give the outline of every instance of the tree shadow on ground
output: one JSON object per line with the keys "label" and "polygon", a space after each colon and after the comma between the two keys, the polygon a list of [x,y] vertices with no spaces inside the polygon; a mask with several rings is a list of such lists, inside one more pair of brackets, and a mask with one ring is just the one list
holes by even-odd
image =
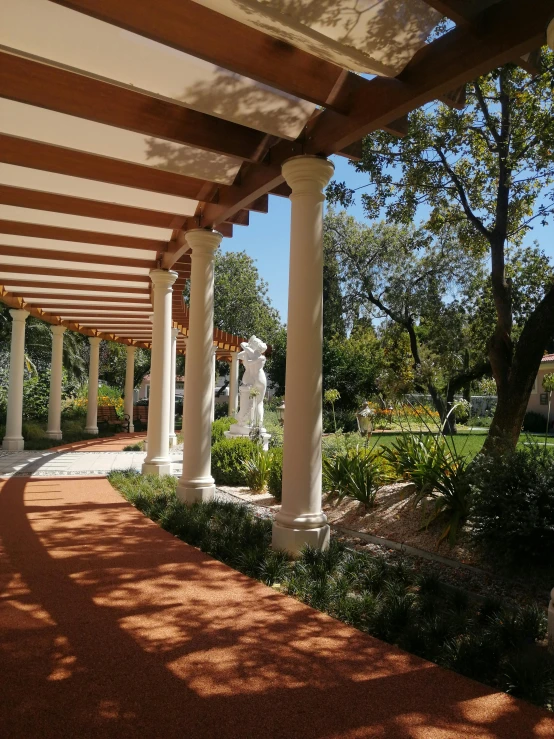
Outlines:
{"label": "tree shadow on ground", "polygon": [[398,739],[545,737],[554,731],[554,720],[541,710],[432,665],[348,627],[237,572],[169,535],[120,498],[106,480],[50,480],[14,478],[3,482],[0,491],[0,533],[3,551],[0,566],[0,625],[2,726],[7,736],[152,737],[304,737],[384,737]]}

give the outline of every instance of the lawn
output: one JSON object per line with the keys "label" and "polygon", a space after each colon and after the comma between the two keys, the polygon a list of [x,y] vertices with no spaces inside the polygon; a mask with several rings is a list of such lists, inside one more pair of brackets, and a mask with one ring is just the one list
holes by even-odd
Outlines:
{"label": "lawn", "polygon": [[[330,452],[341,447],[351,448],[359,445],[364,447],[367,443],[368,448],[383,446],[390,446],[403,434],[389,433],[381,433],[376,430],[368,440],[356,433],[348,434],[331,434],[324,437],[323,442],[323,452]],[[469,431],[459,431],[456,436],[446,438],[448,445],[456,449],[459,454],[472,459],[479,453],[487,437],[488,429]],[[519,441],[518,447],[531,444],[544,444],[544,435],[532,434],[522,434]],[[554,436],[547,441],[550,451],[554,453]]]}

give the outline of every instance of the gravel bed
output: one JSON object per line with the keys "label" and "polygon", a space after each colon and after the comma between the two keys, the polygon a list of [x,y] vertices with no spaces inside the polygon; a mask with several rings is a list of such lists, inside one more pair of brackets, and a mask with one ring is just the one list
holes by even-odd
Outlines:
{"label": "gravel bed", "polygon": [[[347,535],[332,527],[332,536],[348,547],[375,557],[380,557],[393,564],[401,560],[411,565],[418,574],[434,574],[448,585],[462,589],[478,599],[489,597],[495,597],[518,605],[535,602],[540,608],[547,608],[550,597],[550,591],[554,585],[554,572],[551,583],[546,573],[526,573],[525,579],[511,579],[474,567],[462,567],[454,560],[449,564],[393,549],[386,546],[365,541],[361,538],[353,535]],[[255,499],[260,496],[253,495],[245,488],[234,488],[223,486],[216,489],[218,499],[247,505],[258,518],[273,519],[279,509],[278,505],[256,504]]]}

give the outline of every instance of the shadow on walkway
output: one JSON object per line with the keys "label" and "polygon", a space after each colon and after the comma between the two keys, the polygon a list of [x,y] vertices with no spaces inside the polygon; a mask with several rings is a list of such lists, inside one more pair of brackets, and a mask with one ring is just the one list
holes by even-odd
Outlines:
{"label": "shadow on walkway", "polygon": [[554,733],[554,718],[542,711],[414,657],[348,627],[238,573],[167,534],[124,501],[105,480],[50,480],[14,478],[0,483],[0,533],[3,553],[0,562],[0,726],[7,737],[189,737],[193,739],[305,738],[488,739],[551,737]]}
{"label": "shadow on walkway", "polygon": [[143,432],[123,433],[117,434],[113,436],[69,443],[50,448],[45,451],[122,451],[125,446],[135,444],[145,440],[147,436],[147,431],[141,431]]}

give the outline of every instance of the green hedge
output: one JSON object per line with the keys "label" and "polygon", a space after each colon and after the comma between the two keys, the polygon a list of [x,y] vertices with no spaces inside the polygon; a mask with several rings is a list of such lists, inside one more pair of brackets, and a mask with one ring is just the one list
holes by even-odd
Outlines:
{"label": "green hedge", "polygon": [[256,444],[250,440],[245,438],[229,439],[224,438],[212,445],[212,473],[216,484],[222,485],[239,486],[247,486],[247,470],[245,465],[245,461],[251,458],[256,447]]}
{"label": "green hedge", "polygon": [[280,503],[282,496],[282,479],[283,457],[283,447],[276,447],[271,450],[272,458],[267,486],[270,494]]}
{"label": "green hedge", "polygon": [[236,422],[234,418],[229,417],[226,417],[215,420],[212,424],[212,435],[211,440],[212,446],[225,438],[225,431],[228,431],[231,426]]}

